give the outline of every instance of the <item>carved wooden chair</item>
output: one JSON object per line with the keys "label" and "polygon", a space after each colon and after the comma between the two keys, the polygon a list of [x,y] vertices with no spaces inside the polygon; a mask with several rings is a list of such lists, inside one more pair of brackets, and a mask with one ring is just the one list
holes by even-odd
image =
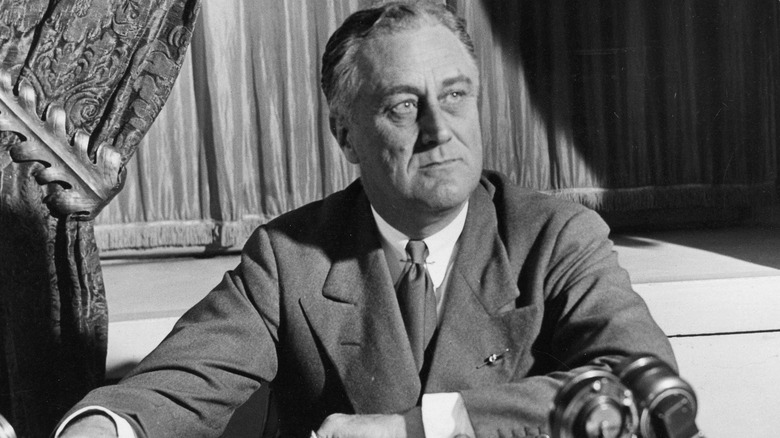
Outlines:
{"label": "carved wooden chair", "polygon": [[108,319],[101,270],[93,232],[93,218],[122,188],[125,166],[165,102],[184,58],[199,7],[199,0],[0,0],[0,411],[15,427],[19,436],[47,436],[60,415],[88,391],[104,382]]}

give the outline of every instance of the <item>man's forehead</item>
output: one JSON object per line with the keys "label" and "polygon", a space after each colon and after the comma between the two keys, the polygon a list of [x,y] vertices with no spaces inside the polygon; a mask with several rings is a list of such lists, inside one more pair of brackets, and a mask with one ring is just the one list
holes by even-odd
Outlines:
{"label": "man's forehead", "polygon": [[388,68],[366,78],[370,83],[370,88],[378,91],[382,91],[386,93],[419,90],[432,85],[442,88],[457,85],[478,85],[478,78],[470,68],[463,68],[463,66],[448,65],[438,66],[432,65],[428,69],[405,68],[401,67],[393,68]]}
{"label": "man's forehead", "polygon": [[430,80],[444,86],[459,82],[478,83],[478,71],[473,58],[455,34],[444,26],[438,25],[432,26],[426,25],[418,28],[408,29],[375,37],[364,43],[359,53],[359,69],[363,79],[369,81],[372,88],[392,88],[399,84],[420,85]]}

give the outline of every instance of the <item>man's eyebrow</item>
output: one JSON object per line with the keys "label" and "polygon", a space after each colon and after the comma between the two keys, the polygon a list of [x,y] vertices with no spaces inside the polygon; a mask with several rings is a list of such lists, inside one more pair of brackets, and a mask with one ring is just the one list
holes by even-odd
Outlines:
{"label": "man's eyebrow", "polygon": [[399,94],[420,94],[420,88],[418,87],[406,84],[402,84],[398,85],[392,86],[382,91],[383,95],[389,96]]}
{"label": "man's eyebrow", "polygon": [[[408,84],[399,84],[397,85],[391,86],[386,89],[382,90],[382,94],[389,96],[399,94],[421,94],[421,89],[416,86]],[[468,75],[458,75],[445,79],[442,83],[442,87],[446,88],[455,85],[464,83],[468,85],[472,85],[473,81]]]}
{"label": "man's eyebrow", "polygon": [[471,78],[465,75],[460,75],[445,79],[442,83],[443,87],[448,87],[456,84],[465,83],[468,85],[472,85],[472,81]]}

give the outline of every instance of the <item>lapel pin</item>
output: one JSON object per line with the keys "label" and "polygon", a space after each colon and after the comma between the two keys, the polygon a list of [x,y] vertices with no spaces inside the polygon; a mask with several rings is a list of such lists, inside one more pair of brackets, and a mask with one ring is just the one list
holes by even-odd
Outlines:
{"label": "lapel pin", "polygon": [[487,358],[484,359],[483,363],[476,367],[478,369],[483,367],[487,365],[492,365],[496,363],[498,361],[503,359],[505,354],[511,350],[507,347],[503,352],[490,354]]}

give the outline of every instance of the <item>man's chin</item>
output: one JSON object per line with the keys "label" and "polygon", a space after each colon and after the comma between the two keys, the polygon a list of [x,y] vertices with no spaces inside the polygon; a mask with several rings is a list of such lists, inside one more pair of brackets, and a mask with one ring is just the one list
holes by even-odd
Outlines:
{"label": "man's chin", "polygon": [[469,189],[465,187],[460,187],[455,190],[449,187],[441,188],[430,192],[417,199],[421,199],[422,207],[433,214],[446,214],[455,210],[459,210],[469,198],[473,188]]}

